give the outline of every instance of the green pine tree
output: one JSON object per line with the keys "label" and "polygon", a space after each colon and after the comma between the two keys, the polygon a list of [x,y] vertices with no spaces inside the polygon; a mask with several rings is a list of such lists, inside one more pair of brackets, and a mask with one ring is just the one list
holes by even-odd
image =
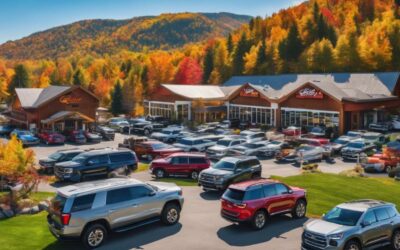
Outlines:
{"label": "green pine tree", "polygon": [[19,64],[14,67],[14,69],[15,73],[13,77],[9,86],[9,93],[13,93],[16,87],[17,88],[26,88],[30,86],[30,76],[28,71],[26,67],[22,64]]}
{"label": "green pine tree", "polygon": [[81,69],[79,67],[75,72],[73,76],[73,85],[80,86],[84,86],[86,84],[84,75]]}
{"label": "green pine tree", "polygon": [[245,54],[248,50],[248,43],[246,33],[243,32],[239,41],[236,47],[233,58],[233,74],[236,75],[241,75],[243,74],[244,66],[244,58]]}
{"label": "green pine tree", "polygon": [[234,47],[232,36],[233,35],[229,34],[227,40],[227,48],[229,55],[231,55],[233,51]]}
{"label": "green pine tree", "polygon": [[111,111],[113,115],[118,115],[123,113],[123,106],[122,102],[123,102],[122,88],[121,84],[119,80],[117,80],[117,82],[111,94]]}
{"label": "green pine tree", "polygon": [[206,83],[207,83],[214,68],[214,51],[212,46],[208,46],[204,57],[203,66],[203,82]]}
{"label": "green pine tree", "polygon": [[297,60],[301,54],[303,50],[303,46],[302,41],[300,37],[298,29],[296,24],[295,24],[291,26],[286,42],[286,55],[288,60]]}

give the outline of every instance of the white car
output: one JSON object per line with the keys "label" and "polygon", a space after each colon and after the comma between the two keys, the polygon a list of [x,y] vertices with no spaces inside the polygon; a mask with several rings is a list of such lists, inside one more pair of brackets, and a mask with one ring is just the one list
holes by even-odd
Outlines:
{"label": "white car", "polygon": [[257,156],[263,153],[266,149],[269,142],[267,141],[258,141],[260,142],[246,143],[242,144],[238,146],[234,147],[229,150],[227,154],[233,156],[241,155],[250,156]]}
{"label": "white car", "polygon": [[275,141],[269,141],[269,142],[266,146],[261,153],[261,155],[263,155],[267,157],[275,157],[277,153],[279,153],[284,146],[287,145],[288,145],[288,143],[284,141],[279,141],[273,140]]}
{"label": "white car", "polygon": [[259,141],[263,141],[265,138],[265,133],[263,132],[259,132],[250,130],[247,130],[240,132],[240,136],[248,143],[258,142]]}
{"label": "white car", "polygon": [[180,134],[182,130],[179,128],[166,128],[164,129],[163,129],[159,132],[153,132],[150,137],[153,139],[155,139],[163,142],[172,143],[176,141]]}
{"label": "white car", "polygon": [[213,146],[208,148],[206,152],[206,153],[208,157],[218,159],[223,157],[227,154],[228,150],[245,142],[243,139],[239,138],[229,137],[227,137],[220,140]]}
{"label": "white car", "polygon": [[183,151],[188,152],[204,152],[208,148],[215,145],[217,141],[214,141],[206,139],[194,137],[187,137],[189,138],[184,138],[179,140],[178,142],[173,144],[174,147],[181,148]]}

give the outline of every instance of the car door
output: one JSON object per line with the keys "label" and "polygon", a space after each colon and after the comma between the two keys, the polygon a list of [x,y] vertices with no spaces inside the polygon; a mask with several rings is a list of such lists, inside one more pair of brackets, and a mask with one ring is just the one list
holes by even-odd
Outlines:
{"label": "car door", "polygon": [[380,228],[380,225],[377,220],[376,215],[374,210],[368,210],[364,215],[361,223],[362,225],[362,237],[363,245],[365,246],[369,246],[379,241],[382,236]]}
{"label": "car door", "polygon": [[386,240],[390,240],[392,231],[392,219],[391,219],[387,209],[386,207],[381,207],[374,210],[380,229],[379,235],[380,235],[382,241]]}
{"label": "car door", "polygon": [[189,165],[188,160],[188,156],[176,156],[174,157],[173,157],[167,171],[170,174],[176,175],[189,174],[189,169],[188,171]]}
{"label": "car door", "polygon": [[280,197],[277,194],[275,184],[265,184],[264,186],[263,184],[264,196],[265,196],[264,205],[265,209],[267,210],[269,215],[271,215],[277,213],[279,210],[279,201]]}
{"label": "car door", "polygon": [[86,162],[85,167],[81,170],[82,174],[88,176],[88,175],[92,175],[107,174],[108,168],[109,159],[108,154],[102,154],[104,155],[100,155],[89,157]]}
{"label": "car door", "polygon": [[130,222],[137,222],[154,217],[159,215],[163,206],[162,201],[157,195],[156,191],[149,186],[145,184],[140,184],[130,188],[130,190],[134,206],[137,208],[134,210],[135,214],[131,217]]}
{"label": "car door", "polygon": [[107,191],[106,203],[106,207],[109,221],[112,229],[118,228],[129,224],[135,221],[139,212],[139,207],[136,200],[134,200],[131,191],[131,187],[120,188]]}
{"label": "car door", "polygon": [[252,171],[251,164],[250,160],[246,160],[238,163],[235,169],[235,175],[234,182],[238,182],[251,179],[252,175]]}
{"label": "car door", "polygon": [[274,203],[273,208],[275,212],[275,213],[279,213],[284,212],[291,210],[294,206],[295,202],[295,199],[292,194],[289,187],[281,183],[280,183],[275,184],[275,185],[277,196]]}

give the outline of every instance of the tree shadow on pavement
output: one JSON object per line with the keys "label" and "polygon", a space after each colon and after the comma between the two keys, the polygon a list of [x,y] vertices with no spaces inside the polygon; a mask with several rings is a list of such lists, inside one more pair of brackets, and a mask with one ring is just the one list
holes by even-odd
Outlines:
{"label": "tree shadow on pavement", "polygon": [[213,200],[217,200],[221,199],[223,192],[221,191],[208,191],[206,192],[202,192],[200,193],[200,197],[204,199],[205,200],[209,200],[207,201]]}
{"label": "tree shadow on pavement", "polygon": [[259,231],[255,231],[245,224],[243,225],[237,225],[233,224],[219,229],[217,232],[218,237],[225,242],[231,246],[235,246],[240,247],[249,246],[265,242],[275,238],[281,238],[286,239],[282,235],[294,229],[301,228],[308,219],[306,218],[294,220],[289,216],[278,216],[270,218],[268,223],[264,229]]}

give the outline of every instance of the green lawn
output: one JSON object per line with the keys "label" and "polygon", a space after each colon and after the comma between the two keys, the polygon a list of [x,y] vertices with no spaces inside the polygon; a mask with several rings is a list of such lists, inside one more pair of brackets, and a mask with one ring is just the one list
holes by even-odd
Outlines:
{"label": "green lawn", "polygon": [[148,171],[149,167],[149,164],[145,163],[139,163],[138,166],[137,170],[134,171],[137,172]]}
{"label": "green lawn", "polygon": [[161,179],[155,180],[161,182],[165,182],[174,183],[179,186],[197,186],[197,180],[195,180],[187,178],[163,178]]}
{"label": "green lawn", "polygon": [[280,180],[289,185],[301,187],[307,189],[308,203],[308,215],[314,217],[320,216],[338,204],[346,201],[358,199],[376,199],[394,203],[400,208],[400,182],[397,182],[392,179],[382,178],[372,178],[348,177],[331,174],[304,174],[301,175],[283,178],[274,176],[273,178]]}

